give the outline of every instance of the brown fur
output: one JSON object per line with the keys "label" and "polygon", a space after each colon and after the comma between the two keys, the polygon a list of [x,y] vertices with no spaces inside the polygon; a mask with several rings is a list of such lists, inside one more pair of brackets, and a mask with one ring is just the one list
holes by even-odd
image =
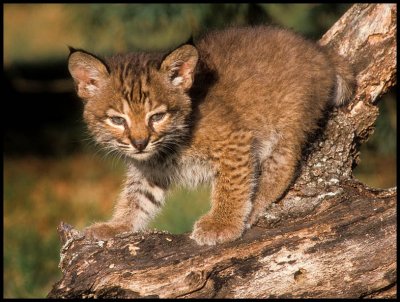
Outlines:
{"label": "brown fur", "polygon": [[[341,104],[351,96],[353,77],[347,64],[338,56],[287,30],[261,26],[252,28],[232,28],[208,34],[194,45],[184,45],[169,54],[131,54],[111,57],[104,62],[84,51],[72,51],[69,60],[69,69],[76,83],[78,95],[86,102],[84,117],[96,140],[105,146],[126,156],[128,169],[125,187],[117,204],[113,218],[109,222],[96,224],[86,229],[86,234],[98,238],[107,238],[117,233],[145,228],[147,221],[157,213],[163,204],[164,193],[172,183],[185,183],[192,185],[209,180],[213,183],[211,211],[196,222],[191,238],[200,244],[214,244],[234,240],[256,221],[267,206],[281,196],[292,180],[304,145],[309,134],[315,131],[325,109],[331,104]],[[148,140],[148,144],[141,155],[135,146]],[[116,120],[109,116],[122,113],[124,120]]]}

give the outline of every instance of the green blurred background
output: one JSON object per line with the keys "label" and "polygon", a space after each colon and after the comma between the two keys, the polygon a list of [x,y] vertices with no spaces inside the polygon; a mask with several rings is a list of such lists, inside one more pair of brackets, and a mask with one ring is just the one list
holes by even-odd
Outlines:
{"label": "green blurred background", "polygon": [[[67,45],[86,49],[99,54],[140,50],[157,50],[171,48],[185,41],[192,35],[196,36],[204,30],[232,25],[263,24],[279,24],[293,29],[312,39],[317,39],[351,6],[347,4],[4,4],[4,64],[5,86],[4,149],[4,290],[3,297],[44,297],[51,290],[51,285],[62,277],[58,267],[60,245],[55,229],[61,220],[81,228],[95,221],[110,218],[112,207],[123,181],[124,167],[117,159],[103,155],[91,144],[81,119],[82,104],[76,97],[68,74],[66,60],[68,54]],[[392,89],[379,104],[381,113],[376,125],[375,134],[362,148],[360,165],[355,170],[356,177],[373,187],[389,188],[396,185],[396,96]],[[205,186],[193,191],[177,188],[169,195],[165,209],[152,224],[152,228],[165,229],[173,233],[188,232],[197,218],[209,208],[209,188]]]}

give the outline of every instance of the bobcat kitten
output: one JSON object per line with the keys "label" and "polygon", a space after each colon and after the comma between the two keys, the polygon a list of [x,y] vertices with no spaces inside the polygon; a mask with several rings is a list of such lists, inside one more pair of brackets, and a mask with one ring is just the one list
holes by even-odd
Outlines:
{"label": "bobcat kitten", "polygon": [[233,28],[209,33],[194,45],[185,44],[167,54],[139,53],[112,56],[103,60],[85,51],[72,49],[69,58],[69,70],[75,82],[78,96],[85,102],[84,118],[96,141],[108,149],[117,151],[126,158],[127,170],[126,182],[110,222],[96,223],[85,229],[85,235],[103,240],[121,232],[143,230],[148,222],[163,206],[165,193],[175,182],[193,186],[204,181],[212,181],[212,209],[196,222],[191,237],[199,244],[212,245],[233,240],[240,237],[245,229],[255,223],[268,204],[277,200],[289,186],[308,134],[315,130],[324,110],[330,105],[340,105],[350,98],[354,80],[350,69],[339,57],[287,30],[270,27],[261,26],[250,28]]}

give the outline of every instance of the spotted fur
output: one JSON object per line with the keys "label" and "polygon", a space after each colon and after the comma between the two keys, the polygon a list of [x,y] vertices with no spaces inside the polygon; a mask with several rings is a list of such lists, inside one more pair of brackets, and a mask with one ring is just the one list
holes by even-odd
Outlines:
{"label": "spotted fur", "polygon": [[162,208],[166,192],[174,182],[194,186],[203,182],[212,182],[212,209],[196,222],[191,237],[199,244],[214,244],[230,241],[240,237],[245,229],[255,223],[268,204],[277,200],[285,192],[293,177],[307,136],[315,130],[324,110],[331,104],[340,105],[350,98],[353,80],[349,66],[338,56],[287,30],[261,26],[252,28],[233,28],[209,33],[193,45],[184,45],[167,54],[147,53],[136,53],[101,59],[83,50],[72,50],[69,59],[69,70],[76,83],[77,93],[85,102],[84,118],[96,141],[105,148],[124,157],[127,163],[127,174],[125,183],[111,221],[94,224],[86,229],[86,235],[98,238],[106,238],[121,232],[143,230],[147,224]]}

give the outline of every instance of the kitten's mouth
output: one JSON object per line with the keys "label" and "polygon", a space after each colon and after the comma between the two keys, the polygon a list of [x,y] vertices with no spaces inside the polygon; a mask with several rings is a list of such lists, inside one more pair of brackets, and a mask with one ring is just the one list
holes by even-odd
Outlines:
{"label": "kitten's mouth", "polygon": [[149,154],[152,152],[146,151],[137,151],[132,154],[134,155],[144,155]]}
{"label": "kitten's mouth", "polygon": [[142,150],[144,151],[139,151],[132,153],[129,154],[130,157],[137,160],[146,160],[151,157],[151,156],[153,152]]}

